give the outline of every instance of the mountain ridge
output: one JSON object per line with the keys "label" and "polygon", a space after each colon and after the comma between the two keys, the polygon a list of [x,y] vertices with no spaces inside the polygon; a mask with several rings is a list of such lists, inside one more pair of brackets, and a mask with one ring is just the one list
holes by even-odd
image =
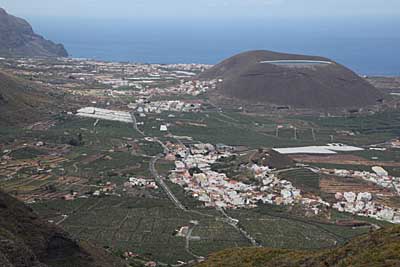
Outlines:
{"label": "mountain ridge", "polygon": [[55,44],[54,42],[47,40],[34,32],[30,24],[24,19],[8,14],[5,9],[0,7],[0,56],[37,57],[68,57],[68,53],[62,44]]}

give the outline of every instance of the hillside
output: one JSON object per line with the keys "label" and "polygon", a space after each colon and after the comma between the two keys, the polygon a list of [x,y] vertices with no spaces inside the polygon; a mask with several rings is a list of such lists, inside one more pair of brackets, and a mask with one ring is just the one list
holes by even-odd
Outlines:
{"label": "hillside", "polygon": [[328,267],[332,266],[339,267],[345,267],[349,266],[356,267],[379,267],[400,266],[400,225],[395,227],[379,230],[367,235],[359,237],[351,241],[343,247],[317,252],[308,252],[284,250],[264,248],[246,248],[230,249],[212,254],[206,261],[196,266],[199,267],[226,267],[230,266],[245,267]]}
{"label": "hillside", "polygon": [[38,120],[45,114],[48,107],[56,105],[55,104],[54,100],[42,90],[36,86],[26,81],[5,73],[0,70],[0,126],[4,125],[8,126],[17,124],[21,124]]}
{"label": "hillside", "polygon": [[19,201],[0,191],[0,266],[11,267],[44,267],[48,266],[61,267],[65,266],[84,267],[97,267],[124,266],[119,261],[104,251],[88,243],[84,242],[80,243],[71,239],[68,234],[56,226],[42,221],[32,210]]}
{"label": "hillside", "polygon": [[199,79],[224,79],[215,93],[221,96],[256,104],[261,103],[288,106],[299,108],[323,109],[332,108],[349,108],[362,107],[375,104],[383,97],[382,93],[366,81],[347,68],[329,59],[316,56],[309,56],[278,53],[267,51],[249,51],[227,59],[201,74]]}
{"label": "hillside", "polygon": [[54,43],[51,41],[45,39],[41,36],[35,33],[28,22],[20,18],[8,14],[4,9],[0,8],[0,56],[12,56],[35,57],[67,57],[68,54],[63,45]]}

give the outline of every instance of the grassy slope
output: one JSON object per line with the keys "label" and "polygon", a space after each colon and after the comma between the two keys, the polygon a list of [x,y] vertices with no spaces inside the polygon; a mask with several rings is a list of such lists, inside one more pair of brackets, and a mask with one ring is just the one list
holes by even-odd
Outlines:
{"label": "grassy slope", "polygon": [[344,267],[348,266],[361,267],[371,267],[400,266],[400,225],[395,227],[385,228],[364,236],[358,237],[346,244],[345,246],[333,249],[316,252],[309,252],[289,250],[284,250],[264,248],[251,248],[229,249],[213,254],[204,262],[198,265],[198,267],[217,267],[232,266],[255,267],[259,266],[267,267],[271,266],[278,267],[312,267],[320,267],[331,266]]}
{"label": "grassy slope", "polygon": [[50,97],[28,82],[5,73],[0,70],[0,126],[6,126],[25,123],[26,122],[31,122],[40,119],[44,112],[47,106],[53,105]]}

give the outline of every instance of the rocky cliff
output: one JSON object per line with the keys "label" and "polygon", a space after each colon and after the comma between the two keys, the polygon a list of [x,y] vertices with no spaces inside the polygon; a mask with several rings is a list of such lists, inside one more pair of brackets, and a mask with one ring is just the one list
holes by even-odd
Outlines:
{"label": "rocky cliff", "polygon": [[29,23],[23,19],[8,14],[4,9],[0,8],[0,56],[11,56],[34,57],[67,57],[68,53],[62,44],[56,44],[51,41],[45,39],[41,36],[35,33]]}

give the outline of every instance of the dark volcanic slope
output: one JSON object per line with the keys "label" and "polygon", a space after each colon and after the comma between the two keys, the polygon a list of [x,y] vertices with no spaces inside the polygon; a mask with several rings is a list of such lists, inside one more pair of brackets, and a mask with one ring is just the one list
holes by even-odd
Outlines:
{"label": "dark volcanic slope", "polygon": [[[299,108],[342,108],[361,107],[374,104],[383,97],[380,91],[350,70],[326,58],[314,56],[293,55],[266,51],[250,51],[232,57],[218,64],[200,75],[200,79],[211,79],[222,78],[223,82],[216,93],[252,103],[267,103],[279,105],[287,105]],[[274,61],[276,60],[292,60],[325,61],[332,64],[282,64],[260,63],[264,61]]]}
{"label": "dark volcanic slope", "polygon": [[27,206],[6,194],[0,191],[0,266],[11,267],[45,267],[49,266],[60,267],[100,267],[123,266],[120,262],[101,249],[99,249],[87,243],[79,243],[71,239],[64,231],[57,227],[44,222],[34,213]]}
{"label": "dark volcanic slope", "polygon": [[47,95],[41,90],[28,82],[5,73],[0,70],[0,127],[31,122],[38,120],[45,114],[48,107],[54,107],[55,103],[54,99]]}
{"label": "dark volcanic slope", "polygon": [[0,56],[15,56],[34,57],[38,56],[43,57],[67,57],[68,54],[63,45],[54,43],[45,39],[41,36],[34,33],[28,22],[20,18],[15,17],[6,13],[4,9],[0,8]]}

